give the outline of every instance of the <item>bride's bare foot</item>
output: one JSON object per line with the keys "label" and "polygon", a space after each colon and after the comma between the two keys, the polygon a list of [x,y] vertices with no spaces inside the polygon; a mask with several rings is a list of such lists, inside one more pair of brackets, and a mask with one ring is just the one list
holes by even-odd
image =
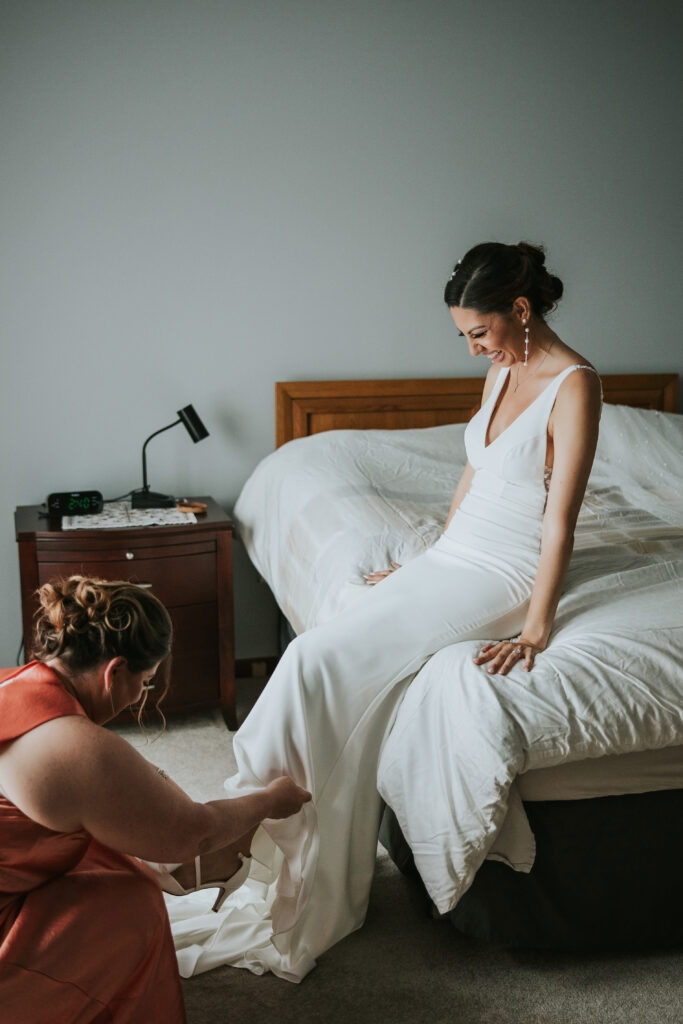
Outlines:
{"label": "bride's bare foot", "polygon": [[[255,828],[233,843],[212,852],[201,855],[201,882],[206,884],[212,881],[226,881],[239,870],[242,860],[239,854],[249,856],[251,841],[256,830]],[[193,861],[181,865],[171,873],[174,877],[184,889],[191,889],[196,885],[195,864]]]}

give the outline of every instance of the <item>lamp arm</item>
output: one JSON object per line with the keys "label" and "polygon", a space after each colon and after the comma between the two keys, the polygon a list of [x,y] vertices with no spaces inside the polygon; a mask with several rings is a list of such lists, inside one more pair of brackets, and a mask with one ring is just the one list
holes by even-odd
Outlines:
{"label": "lamp arm", "polygon": [[182,421],[179,417],[177,420],[166,426],[152,433],[145,441],[143,445],[142,452],[143,489],[144,492],[148,490],[146,459],[146,449],[147,445],[152,438],[182,422]]}

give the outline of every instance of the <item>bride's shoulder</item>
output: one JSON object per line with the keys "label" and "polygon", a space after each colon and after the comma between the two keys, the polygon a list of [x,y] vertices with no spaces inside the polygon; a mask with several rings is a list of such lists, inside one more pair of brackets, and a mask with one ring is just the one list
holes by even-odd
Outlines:
{"label": "bride's shoulder", "polygon": [[573,380],[574,386],[578,387],[585,386],[591,388],[600,387],[600,376],[598,371],[592,363],[577,353],[572,353],[571,358],[567,359],[563,368],[573,371],[568,374],[568,380]]}
{"label": "bride's shoulder", "polygon": [[599,418],[602,402],[602,384],[597,370],[591,363],[580,357],[569,359],[559,372],[570,370],[563,382],[557,395],[557,408],[560,414],[564,413],[571,416],[586,416]]}

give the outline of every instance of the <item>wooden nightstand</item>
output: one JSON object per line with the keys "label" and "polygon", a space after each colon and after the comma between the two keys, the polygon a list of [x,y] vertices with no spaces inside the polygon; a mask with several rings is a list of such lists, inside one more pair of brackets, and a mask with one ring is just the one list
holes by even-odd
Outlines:
{"label": "wooden nightstand", "polygon": [[209,496],[196,499],[207,503],[207,512],[192,525],[155,526],[115,529],[97,529],[95,515],[92,528],[62,531],[60,520],[45,519],[42,506],[19,506],[15,513],[16,538],[19,546],[23,629],[27,661],[29,657],[37,588],[54,577],[78,574],[150,584],[153,592],[169,609],[174,627],[171,685],[163,706],[165,712],[172,713],[219,706],[229,728],[236,729],[233,597],[232,578],[232,521]]}

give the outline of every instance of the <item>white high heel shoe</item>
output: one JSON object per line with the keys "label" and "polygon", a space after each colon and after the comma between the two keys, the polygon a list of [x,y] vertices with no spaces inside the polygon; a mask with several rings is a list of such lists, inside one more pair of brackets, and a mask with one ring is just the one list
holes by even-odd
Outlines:
{"label": "white high heel shoe", "polygon": [[198,855],[194,860],[196,885],[186,889],[182,887],[172,874],[165,874],[162,880],[162,889],[169,894],[181,896],[201,890],[216,888],[220,890],[211,910],[217,912],[229,894],[237,890],[246,880],[249,874],[251,866],[251,857],[240,853],[238,855],[242,863],[235,873],[226,880],[216,880],[202,881],[201,874],[201,859]]}

